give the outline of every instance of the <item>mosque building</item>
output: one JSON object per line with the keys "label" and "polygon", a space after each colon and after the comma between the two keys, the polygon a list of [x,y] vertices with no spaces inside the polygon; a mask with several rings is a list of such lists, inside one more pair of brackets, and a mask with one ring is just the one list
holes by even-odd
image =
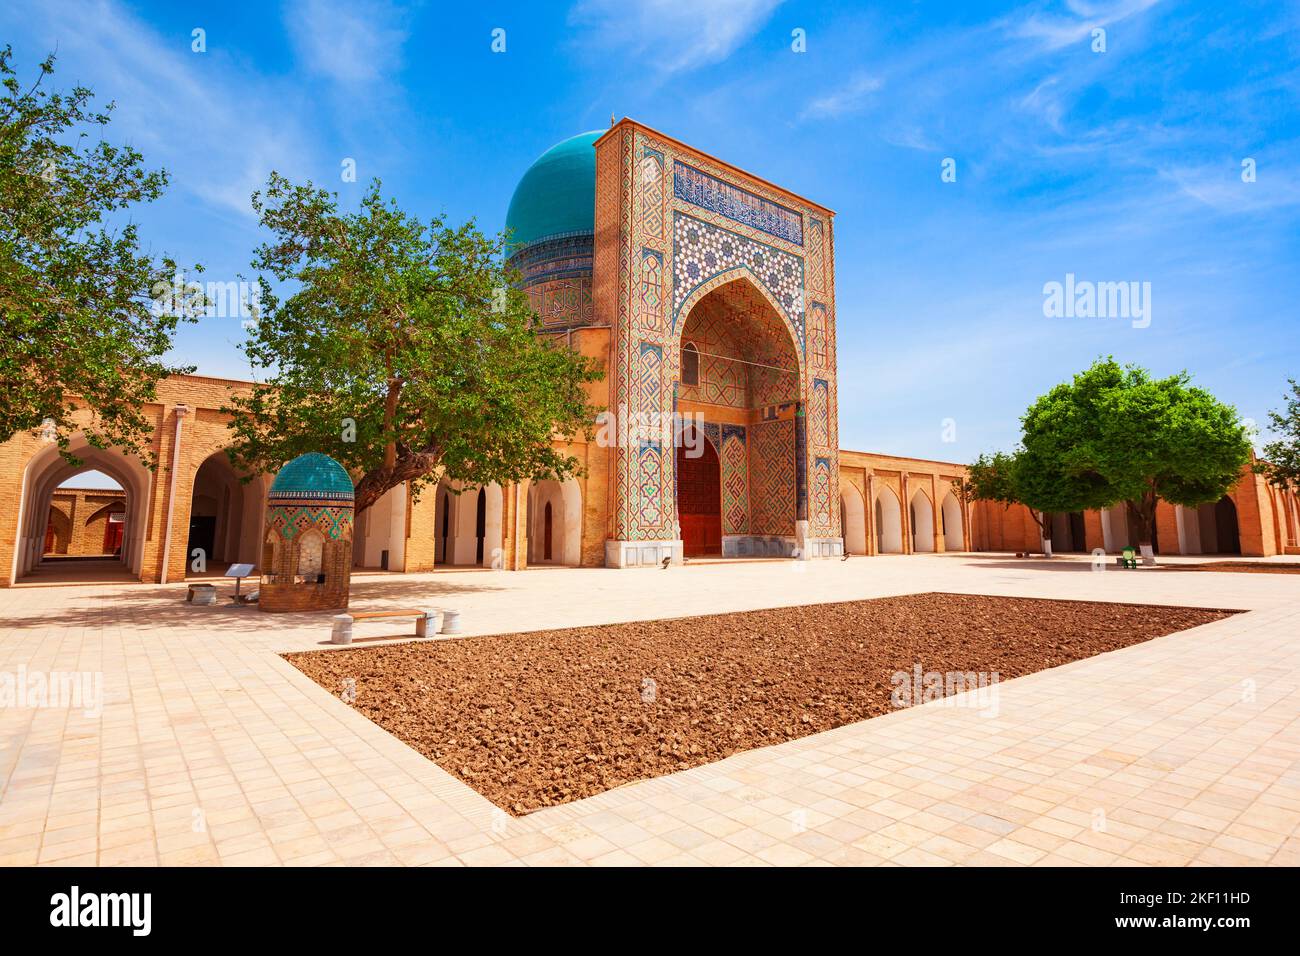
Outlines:
{"label": "mosque building", "polygon": [[[460,487],[446,479],[414,500],[402,485],[355,518],[353,566],[411,572],[460,567],[522,569],[532,565],[631,567],[734,558],[828,559],[846,555],[991,550],[1038,551],[1038,532],[1025,510],[963,500],[964,465],[843,450],[838,445],[834,211],[630,119],[572,137],[548,149],[524,173],[509,204],[510,259],[546,333],[602,363],[606,377],[589,387],[592,403],[606,409],[594,439],[562,442],[584,467],[577,477],[504,486]],[[153,424],[154,472],[121,450],[93,448],[77,433],[70,448],[84,463],[74,469],[37,435],[21,434],[0,446],[0,583],[55,576],[70,540],[106,549],[103,529],[71,529],[66,479],[84,469],[104,472],[122,487],[110,554],[121,580],[167,583],[191,575],[196,550],[212,564],[261,561],[269,538],[264,516],[273,475],[236,475],[225,452],[234,438],[221,407],[249,383],[195,376],[174,376],[160,383],[156,402],[141,410]],[[1162,553],[1300,554],[1300,506],[1247,469],[1228,497],[1196,510],[1160,504],[1157,549]],[[1055,551],[1116,551],[1130,542],[1122,508],[1055,517]]]}

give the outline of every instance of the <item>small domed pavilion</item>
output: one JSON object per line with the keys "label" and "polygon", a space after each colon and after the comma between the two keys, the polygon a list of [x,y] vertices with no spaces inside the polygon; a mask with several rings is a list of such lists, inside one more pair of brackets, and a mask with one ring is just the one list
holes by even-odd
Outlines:
{"label": "small domed pavilion", "polygon": [[268,493],[266,523],[258,606],[268,612],[339,609],[348,607],[353,548],[354,486],[343,465],[325,454],[307,453],[291,461],[279,471]]}

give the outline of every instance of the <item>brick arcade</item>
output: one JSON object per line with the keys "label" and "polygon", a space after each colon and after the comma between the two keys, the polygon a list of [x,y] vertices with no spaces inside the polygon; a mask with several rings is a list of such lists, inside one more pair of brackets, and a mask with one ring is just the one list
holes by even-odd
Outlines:
{"label": "brick arcade", "polygon": [[[1024,510],[962,501],[962,465],[839,449],[833,211],[626,118],[609,129],[575,136],[549,149],[525,172],[510,203],[511,255],[545,331],[604,364],[605,380],[590,386],[591,400],[628,426],[612,430],[617,440],[564,443],[585,469],[577,478],[465,489],[445,480],[413,500],[406,485],[394,489],[356,519],[352,551],[354,566],[412,572],[444,567],[645,566],[703,556],[826,558],[852,554],[1039,549],[1037,529]],[[178,375],[161,382],[156,403],[147,407],[156,471],[120,451],[91,448],[78,433],[71,448],[84,462],[75,470],[37,435],[21,434],[0,445],[0,581],[18,583],[73,540],[70,510],[112,505],[115,554],[127,579],[157,583],[184,579],[197,546],[214,565],[262,560],[269,475],[237,476],[224,453],[233,437],[220,407],[249,383]],[[1225,501],[1193,511],[1160,505],[1159,553],[1299,554],[1300,506],[1247,470]],[[1117,550],[1130,542],[1122,510],[1058,516],[1053,543],[1058,551]],[[121,487],[111,504],[59,487],[78,470],[108,473]],[[663,420],[687,422],[684,430],[655,427]]]}

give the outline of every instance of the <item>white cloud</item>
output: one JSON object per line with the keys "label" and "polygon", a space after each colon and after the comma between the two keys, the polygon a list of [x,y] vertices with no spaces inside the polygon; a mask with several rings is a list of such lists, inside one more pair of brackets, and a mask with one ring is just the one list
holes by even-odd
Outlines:
{"label": "white cloud", "polygon": [[801,118],[833,118],[862,109],[867,103],[871,95],[882,87],[883,81],[879,78],[864,72],[858,72],[853,75],[847,83],[838,88],[811,100],[801,113]]}
{"label": "white cloud", "polygon": [[605,51],[611,48],[631,48],[636,55],[650,57],[653,68],[662,73],[674,73],[725,60],[735,50],[751,38],[768,20],[783,0],[580,0],[570,13],[570,23],[593,30],[593,41]]}
{"label": "white cloud", "polygon": [[299,60],[310,71],[344,85],[368,84],[382,79],[400,68],[402,47],[408,34],[398,26],[399,13],[387,3],[343,0],[295,0],[285,7],[284,25]]}

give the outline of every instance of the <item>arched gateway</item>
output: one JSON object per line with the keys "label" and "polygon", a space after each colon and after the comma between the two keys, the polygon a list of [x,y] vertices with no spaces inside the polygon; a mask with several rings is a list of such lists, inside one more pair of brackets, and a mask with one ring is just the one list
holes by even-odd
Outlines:
{"label": "arched gateway", "polygon": [[608,482],[601,490],[605,526],[584,528],[584,540],[604,541],[605,564],[622,567],[683,560],[684,552],[825,557],[842,554],[834,326],[833,212],[626,118],[612,127],[572,138],[547,151],[526,173],[511,203],[508,223],[516,242],[511,258],[546,328],[564,332],[568,343],[591,354],[612,356],[604,393],[592,397],[610,411]]}

